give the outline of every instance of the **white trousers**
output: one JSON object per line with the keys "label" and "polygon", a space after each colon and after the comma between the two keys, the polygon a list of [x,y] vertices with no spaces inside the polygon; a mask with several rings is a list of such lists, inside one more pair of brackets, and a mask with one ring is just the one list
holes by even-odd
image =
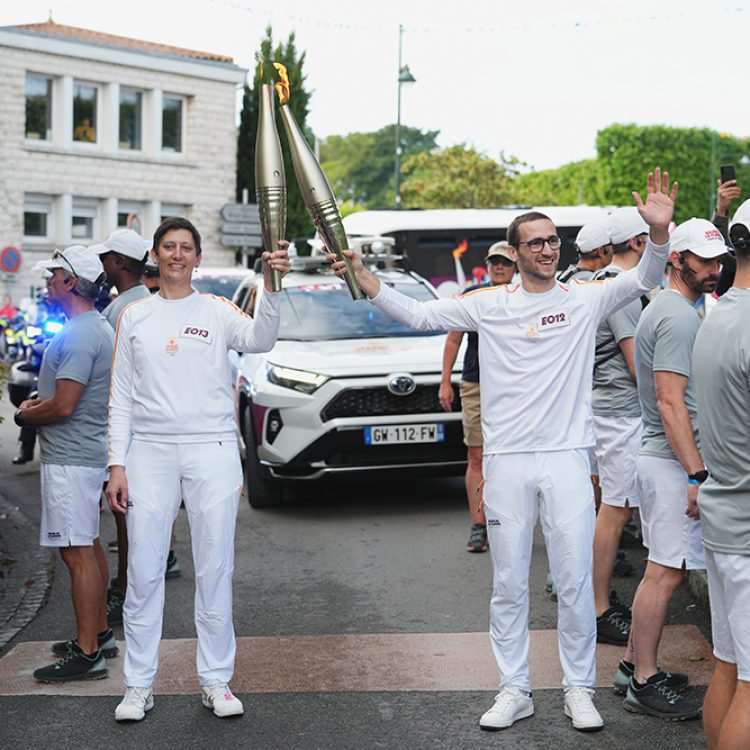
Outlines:
{"label": "white trousers", "polygon": [[528,617],[529,607],[529,578],[534,528],[538,515],[541,520],[552,575],[558,594],[558,640],[564,687],[594,687],[596,675],[595,651],[596,643],[596,620],[592,576],[595,511],[587,450],[569,450],[548,452],[484,455],[484,497],[487,528],[493,567],[493,591],[490,604],[490,639],[501,675],[500,686],[531,691],[528,661],[529,639]]}
{"label": "white trousers", "polygon": [[200,685],[216,682],[228,683],[234,673],[235,639],[232,616],[232,578],[234,567],[234,538],[242,475],[237,445],[234,441],[186,444],[158,443],[133,440],[126,459],[129,498],[126,516],[128,535],[128,584],[123,614],[126,649],[124,664],[125,685],[129,687],[151,687],[158,667],[158,648],[162,633],[166,565],[173,523],[184,498],[191,533],[196,589],[194,610],[197,635],[197,669]]}

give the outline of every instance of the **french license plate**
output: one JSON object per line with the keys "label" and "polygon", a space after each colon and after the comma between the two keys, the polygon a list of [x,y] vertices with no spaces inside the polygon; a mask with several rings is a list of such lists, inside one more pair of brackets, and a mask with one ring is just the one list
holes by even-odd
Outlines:
{"label": "french license plate", "polygon": [[443,423],[435,424],[394,425],[380,426],[369,426],[364,428],[364,445],[402,444],[407,443],[428,443],[443,442],[445,438],[445,432]]}

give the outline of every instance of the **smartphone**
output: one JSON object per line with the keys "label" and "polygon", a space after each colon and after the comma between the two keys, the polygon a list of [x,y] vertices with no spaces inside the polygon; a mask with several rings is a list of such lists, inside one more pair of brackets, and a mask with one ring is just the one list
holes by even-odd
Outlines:
{"label": "smartphone", "polygon": [[720,165],[720,181],[722,184],[727,182],[731,180],[736,180],[736,172],[735,167],[732,163],[727,165]]}

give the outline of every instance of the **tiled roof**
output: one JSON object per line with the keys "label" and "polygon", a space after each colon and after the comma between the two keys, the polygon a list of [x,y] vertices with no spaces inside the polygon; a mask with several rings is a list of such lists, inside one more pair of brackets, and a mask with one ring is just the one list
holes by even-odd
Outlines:
{"label": "tiled roof", "polygon": [[198,51],[157,43],[129,38],[61,24],[49,20],[43,23],[25,24],[6,28],[48,36],[66,38],[100,45],[113,46],[140,51],[187,58],[225,63],[233,63],[233,58],[222,55]]}

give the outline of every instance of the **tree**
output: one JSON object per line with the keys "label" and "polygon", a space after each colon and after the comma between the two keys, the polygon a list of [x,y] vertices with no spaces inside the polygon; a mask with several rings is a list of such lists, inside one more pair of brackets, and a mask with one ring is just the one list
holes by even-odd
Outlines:
{"label": "tree", "polygon": [[401,189],[403,207],[408,208],[490,208],[506,205],[510,202],[512,194],[512,181],[521,164],[515,157],[506,157],[501,153],[499,162],[464,144],[458,144],[433,153],[422,153],[409,157],[403,164],[404,179]]}
{"label": "tree", "polygon": [[[616,124],[599,131],[596,142],[599,168],[605,188],[604,197],[608,203],[632,205],[631,190],[644,191],[647,172],[657,166],[668,170],[671,178],[679,181],[679,192],[675,210],[675,221],[679,223],[694,216],[710,218],[713,207],[713,199],[720,163],[737,163],[742,156],[750,153],[750,141],[704,128],[679,128],[663,126],[640,126],[633,124]],[[741,185],[748,186],[749,170],[740,168],[737,174]]]}
{"label": "tree", "polygon": [[[305,54],[297,51],[294,32],[290,33],[286,44],[281,43],[274,48],[272,30],[269,24],[259,50],[255,55],[256,65],[251,86],[245,85],[238,137],[237,156],[237,177],[236,184],[237,200],[241,200],[243,188],[248,188],[251,203],[255,201],[255,144],[259,114],[258,105],[261,82],[270,82],[273,70],[272,63],[279,62],[286,66],[289,79],[291,94],[289,106],[309,142],[313,141],[312,133],[306,125],[310,94],[304,87],[306,77],[303,71]],[[284,154],[284,161],[287,184],[287,234],[289,238],[312,235],[314,229],[296,182],[285,130],[276,106],[276,122]]]}
{"label": "tree", "polygon": [[513,182],[513,203],[529,205],[575,205],[579,204],[600,205],[604,203],[605,189],[597,160],[589,159],[570,163],[556,169],[551,169],[519,175]]}
{"label": "tree", "polygon": [[[345,136],[331,136],[321,143],[320,150],[322,165],[339,200],[360,204],[370,209],[392,207],[394,200],[395,135],[395,125],[390,124],[374,132],[355,132]],[[437,148],[436,139],[440,131],[423,131],[417,128],[401,126],[400,137],[404,156],[431,151]]]}

